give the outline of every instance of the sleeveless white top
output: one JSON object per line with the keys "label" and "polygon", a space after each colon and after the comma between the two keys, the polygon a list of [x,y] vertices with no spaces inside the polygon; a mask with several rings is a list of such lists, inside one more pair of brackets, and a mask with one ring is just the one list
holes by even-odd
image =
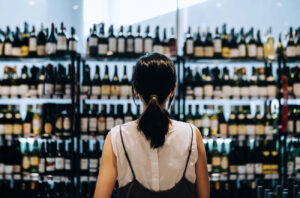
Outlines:
{"label": "sleeveless white top", "polygon": [[[167,133],[164,145],[156,149],[152,149],[150,146],[150,142],[145,137],[143,133],[137,130],[137,123],[134,121],[122,125],[122,134],[125,148],[127,152],[137,180],[145,187],[150,190],[157,191],[167,190],[173,188],[180,180],[182,178],[187,159],[192,136],[190,124],[173,120],[169,128],[169,132]],[[121,139],[120,132],[120,126],[116,126],[110,130],[113,150],[117,160],[117,169],[119,186],[122,187],[133,181],[133,176],[126,158]],[[196,141],[195,126],[192,125],[194,134],[193,136],[191,156],[188,164],[185,176],[190,182],[195,183],[196,178],[195,167],[198,157],[197,145]]]}

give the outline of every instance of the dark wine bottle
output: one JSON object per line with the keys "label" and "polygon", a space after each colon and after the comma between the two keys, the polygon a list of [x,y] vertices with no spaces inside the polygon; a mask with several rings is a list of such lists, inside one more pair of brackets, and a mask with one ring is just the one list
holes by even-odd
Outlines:
{"label": "dark wine bottle", "polygon": [[29,38],[28,25],[25,21],[24,26],[24,30],[22,34],[21,48],[21,52],[20,52],[22,57],[28,57],[29,55]]}
{"label": "dark wine bottle", "polygon": [[67,49],[67,39],[64,31],[65,29],[63,22],[61,22],[60,32],[58,33],[57,38],[57,54],[58,56],[62,56],[66,55]]}
{"label": "dark wine bottle", "polygon": [[37,56],[37,38],[35,34],[35,26],[33,26],[30,34],[29,41],[29,55],[30,57],[34,57]]}
{"label": "dark wine bottle", "polygon": [[144,41],[141,35],[141,30],[140,25],[138,25],[137,30],[137,34],[134,39],[134,54],[137,56],[139,56],[143,53],[144,49]]}
{"label": "dark wine bottle", "polygon": [[121,26],[120,29],[117,40],[117,52],[118,56],[122,56],[121,57],[125,55],[125,52],[126,46],[124,33],[123,26]]}
{"label": "dark wine bottle", "polygon": [[109,28],[108,44],[108,55],[111,56],[116,54],[117,50],[117,39],[114,34],[114,31],[113,26],[112,24]]}
{"label": "dark wine bottle", "polygon": [[47,38],[44,31],[43,24],[41,25],[41,29],[39,33],[38,32],[37,41],[37,56],[41,57],[46,55],[46,42]]}
{"label": "dark wine bottle", "polygon": [[89,41],[89,55],[92,57],[96,57],[98,54],[98,38],[96,30],[96,24],[94,24],[93,27],[93,29],[90,36]]}
{"label": "dark wine bottle", "polygon": [[133,56],[134,50],[134,36],[132,34],[132,26],[130,25],[128,29],[126,41],[126,56],[131,57]]}
{"label": "dark wine bottle", "polygon": [[46,43],[46,54],[50,56],[55,56],[57,52],[57,40],[55,30],[54,23],[52,23],[51,26],[51,31]]}

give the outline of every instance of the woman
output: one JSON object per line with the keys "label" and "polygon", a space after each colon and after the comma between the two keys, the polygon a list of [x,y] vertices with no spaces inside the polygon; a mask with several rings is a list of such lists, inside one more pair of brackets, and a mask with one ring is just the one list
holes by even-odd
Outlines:
{"label": "woman", "polygon": [[137,63],[133,75],[132,80],[133,94],[136,98],[138,95],[143,103],[144,112],[138,120],[127,123],[123,125],[114,127],[107,136],[104,146],[98,180],[95,192],[94,198],[110,198],[117,178],[119,185],[118,197],[123,198],[146,198],[151,197],[160,198],[193,198],[209,198],[209,183],[206,162],[206,155],[200,132],[196,127],[179,121],[171,120],[166,108],[167,101],[169,107],[174,97],[176,86],[176,72],[172,61],[165,56],[157,53],[150,53],[140,58]]}

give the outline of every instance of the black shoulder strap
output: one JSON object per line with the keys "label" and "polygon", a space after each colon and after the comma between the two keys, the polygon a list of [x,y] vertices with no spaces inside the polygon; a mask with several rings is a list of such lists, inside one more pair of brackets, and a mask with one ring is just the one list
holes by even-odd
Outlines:
{"label": "black shoulder strap", "polygon": [[126,157],[132,173],[133,177],[134,180],[135,178],[135,174],[131,163],[127,152],[125,148],[125,147],[122,134],[121,125],[120,126],[120,133],[122,145],[124,150],[125,154]]}
{"label": "black shoulder strap", "polygon": [[193,140],[193,133],[194,135],[192,125],[190,125],[191,130],[192,134],[191,137],[191,141],[188,155],[185,167],[183,174],[183,178],[185,175],[186,171],[189,161],[191,153]]}

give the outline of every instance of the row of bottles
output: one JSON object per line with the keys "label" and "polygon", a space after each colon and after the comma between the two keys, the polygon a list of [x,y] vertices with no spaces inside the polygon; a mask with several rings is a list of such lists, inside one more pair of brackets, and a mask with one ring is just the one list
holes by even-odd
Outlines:
{"label": "row of bottles", "polygon": [[287,145],[287,162],[286,166],[287,170],[286,169],[287,174],[289,177],[293,177],[300,178],[300,140],[298,139],[293,139],[295,140],[290,140]]}
{"label": "row of bottles", "polygon": [[118,71],[118,66],[116,65],[115,64],[113,80],[109,78],[109,68],[106,64],[105,68],[105,72],[104,75],[102,79],[100,77],[100,68],[97,64],[95,73],[92,80],[91,77],[90,72],[90,68],[87,64],[84,68],[83,75],[83,80],[81,86],[81,98],[91,98],[95,99],[99,98],[104,99],[110,98],[111,99],[128,99],[131,97],[132,87],[131,89],[131,84],[128,79],[127,71],[127,67],[125,65],[124,67],[122,80],[119,80]]}
{"label": "row of bottles", "polygon": [[33,136],[41,136],[45,138],[50,138],[54,135],[61,138],[67,138],[73,136],[72,129],[72,120],[73,116],[71,110],[71,105],[47,104],[42,105],[36,105],[35,111],[33,111],[33,106],[29,105],[27,109],[27,114],[23,120],[20,113],[19,105],[0,105],[0,135],[21,137],[20,136],[28,137]]}
{"label": "row of bottles", "polygon": [[299,104],[298,106],[289,105],[288,110],[288,115],[287,132],[290,133],[295,134],[299,134],[300,136],[300,108]]}
{"label": "row of bottles", "polygon": [[238,58],[261,59],[274,59],[277,51],[278,56],[284,56],[284,55],[288,58],[300,58],[300,28],[298,28],[296,32],[296,36],[298,37],[297,42],[295,42],[293,29],[290,27],[289,39],[284,49],[281,39],[281,35],[279,35],[279,39],[278,43],[277,50],[274,49],[274,39],[271,33],[271,27],[267,32],[265,41],[262,41],[260,34],[260,30],[258,30],[255,38],[254,34],[254,30],[252,27],[249,32],[245,33],[242,27],[239,33],[235,32],[234,28],[231,29],[230,34],[227,33],[227,28],[225,23],[222,28],[222,33],[219,32],[219,28],[217,27],[215,32],[215,36],[213,39],[212,32],[207,31],[204,36],[206,37],[204,41],[201,37],[200,27],[198,31],[194,37],[192,33],[190,26],[186,34],[186,39],[184,45],[183,54],[191,58],[229,58],[233,59]]}
{"label": "row of bottles", "polygon": [[35,26],[34,25],[29,33],[29,26],[25,21],[24,26],[24,30],[21,34],[20,28],[17,26],[15,32],[12,32],[10,28],[7,25],[6,33],[0,30],[0,56],[5,58],[10,57],[36,57],[55,56],[62,57],[70,53],[77,53],[77,39],[74,27],[71,28],[71,32],[68,38],[65,32],[66,28],[63,22],[60,25],[60,30],[58,31],[53,22],[51,25],[50,33],[47,27],[45,30],[42,24],[41,29],[37,35],[36,34]]}
{"label": "row of bottles", "polygon": [[156,25],[155,34],[154,38],[150,35],[150,26],[147,26],[144,38],[141,34],[141,27],[139,24],[137,27],[137,31],[136,35],[133,35],[132,25],[128,27],[127,35],[125,37],[124,28],[122,25],[120,28],[117,36],[114,35],[114,30],[113,25],[109,26],[108,35],[105,35],[104,23],[100,23],[99,34],[98,32],[96,24],[90,30],[90,35],[87,39],[87,56],[96,57],[114,56],[123,57],[137,57],[142,55],[142,54],[154,51],[165,55],[169,57],[175,57],[177,54],[177,44],[173,28],[171,28],[171,34],[169,38],[167,36],[167,30],[168,29],[164,28],[163,33],[163,39],[160,38],[160,27]]}
{"label": "row of bottles", "polygon": [[46,66],[41,67],[33,66],[29,69],[26,65],[22,67],[21,72],[18,76],[17,66],[11,67],[5,66],[4,70],[4,74],[2,80],[0,80],[0,97],[3,98],[71,98],[72,76],[72,68],[69,64],[68,68],[59,63],[58,66],[53,66],[51,63]]}
{"label": "row of bottles", "polygon": [[19,140],[11,140],[1,139],[0,146],[1,153],[0,158],[0,178],[8,180],[12,179],[15,180],[43,180],[43,176],[55,176],[55,180],[67,180],[71,178],[72,172],[72,154],[73,150],[71,142],[63,141],[44,141],[40,142],[37,140],[32,141],[34,142],[24,141],[20,142]]}
{"label": "row of bottles", "polygon": [[250,81],[247,77],[245,67],[239,68],[241,69],[234,68],[234,73],[232,78],[230,78],[228,67],[224,67],[222,73],[218,67],[211,69],[208,67],[203,68],[201,74],[198,67],[194,73],[190,67],[187,68],[185,74],[184,84],[186,88],[185,93],[185,99],[203,99],[201,98],[209,99],[213,98],[215,99],[226,98],[241,99],[239,98],[246,99],[250,98],[253,99],[258,98],[267,99],[265,98],[274,99],[277,95],[278,90],[276,82],[274,77],[272,73],[272,67],[270,63],[270,66],[262,67],[258,68],[252,67],[252,73]]}
{"label": "row of bottles", "polygon": [[18,180],[20,181],[0,181],[0,189],[1,197],[6,198],[16,197],[45,198],[43,197],[52,198],[71,198],[75,196],[75,189],[74,185],[70,182],[64,182],[42,181],[24,181]]}
{"label": "row of bottles", "polygon": [[[199,105],[195,105],[195,113],[192,112],[192,105],[188,105],[188,111],[185,118],[186,122],[194,124],[201,132],[204,137],[215,136],[219,136],[223,137],[230,136],[238,136],[242,137],[251,136],[258,136],[265,135],[271,137],[275,134],[277,134],[279,130],[277,124],[278,114],[279,113],[275,111],[271,113],[269,104],[265,107],[265,115],[262,117],[259,104],[256,109],[256,113],[254,117],[252,115],[250,106],[232,106],[230,116],[228,120],[225,119],[223,110],[223,106],[218,106],[218,114],[214,110],[214,106],[205,106],[206,110],[202,116],[199,110]],[[208,115],[209,110],[212,114]]]}

